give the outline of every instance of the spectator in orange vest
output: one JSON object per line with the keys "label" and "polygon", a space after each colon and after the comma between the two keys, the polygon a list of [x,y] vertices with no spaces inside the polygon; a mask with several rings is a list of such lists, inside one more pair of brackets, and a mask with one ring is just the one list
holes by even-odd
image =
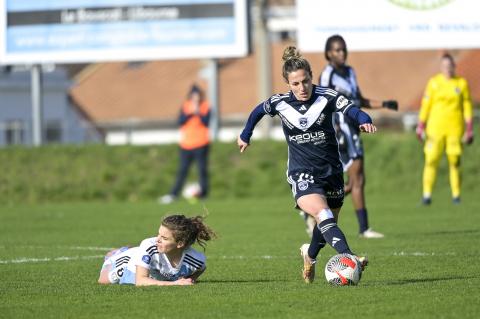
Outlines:
{"label": "spectator in orange vest", "polygon": [[159,202],[163,204],[169,204],[176,200],[185,182],[190,167],[193,161],[197,162],[200,189],[194,196],[198,198],[205,198],[208,193],[208,161],[209,145],[210,141],[209,136],[209,131],[210,107],[204,96],[204,92],[197,86],[193,85],[188,95],[187,99],[182,106],[178,122],[180,126],[180,163],[175,184],[169,193],[159,198]]}

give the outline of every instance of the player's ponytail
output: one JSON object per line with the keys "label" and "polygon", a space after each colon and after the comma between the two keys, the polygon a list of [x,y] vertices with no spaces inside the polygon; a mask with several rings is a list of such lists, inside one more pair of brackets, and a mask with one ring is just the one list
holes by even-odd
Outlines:
{"label": "player's ponytail", "polygon": [[189,218],[192,224],[196,230],[196,241],[201,247],[205,249],[205,245],[206,241],[208,241],[216,237],[216,235],[214,231],[203,222],[204,217],[200,216],[197,216]]}
{"label": "player's ponytail", "polygon": [[174,239],[178,242],[183,242],[186,247],[190,246],[196,242],[203,248],[205,249],[206,242],[216,237],[215,232],[204,223],[202,216],[197,216],[189,218],[183,215],[171,215],[164,218],[161,224],[172,232]]}
{"label": "player's ponytail", "polygon": [[310,65],[308,61],[304,58],[301,55],[297,48],[293,46],[288,46],[284,51],[282,58],[284,62],[282,72],[283,77],[288,84],[288,77],[289,73],[299,70],[305,70],[312,78],[312,73]]}

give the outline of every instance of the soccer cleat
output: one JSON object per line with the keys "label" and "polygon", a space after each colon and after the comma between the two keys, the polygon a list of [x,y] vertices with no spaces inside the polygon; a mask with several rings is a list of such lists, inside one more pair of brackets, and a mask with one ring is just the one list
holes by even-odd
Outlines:
{"label": "soccer cleat", "polygon": [[303,244],[300,248],[300,252],[303,259],[303,268],[302,272],[303,278],[306,283],[311,283],[314,281],[315,273],[315,268],[316,260],[312,260],[308,255],[308,252],[309,244]]}
{"label": "soccer cleat", "polygon": [[369,262],[367,256],[355,256],[359,262],[361,266],[362,272],[364,271],[366,266],[367,266]]}
{"label": "soccer cleat", "polygon": [[370,228],[368,228],[368,229],[361,233],[359,235],[360,238],[383,238],[385,237],[384,234],[380,233],[375,231]]}
{"label": "soccer cleat", "polygon": [[176,197],[170,194],[166,194],[168,195],[164,195],[159,198],[158,197],[158,202],[161,204],[165,205],[173,203],[176,199]]}
{"label": "soccer cleat", "polygon": [[457,205],[461,203],[461,200],[459,196],[457,197],[453,197],[452,200],[453,204],[457,204]]}
{"label": "soccer cleat", "polygon": [[431,202],[432,202],[430,197],[423,197],[422,200],[422,205],[427,206],[431,204]]}

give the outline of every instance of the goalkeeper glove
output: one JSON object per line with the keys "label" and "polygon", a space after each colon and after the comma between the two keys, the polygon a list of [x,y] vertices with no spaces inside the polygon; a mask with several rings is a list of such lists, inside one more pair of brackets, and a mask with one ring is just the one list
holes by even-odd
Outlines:
{"label": "goalkeeper glove", "polygon": [[382,102],[382,107],[385,108],[397,111],[398,109],[398,102],[395,100],[387,100]]}

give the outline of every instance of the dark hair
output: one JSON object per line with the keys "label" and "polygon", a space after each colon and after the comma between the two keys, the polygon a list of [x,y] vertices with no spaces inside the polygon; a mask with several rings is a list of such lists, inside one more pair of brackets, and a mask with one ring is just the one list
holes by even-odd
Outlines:
{"label": "dark hair", "polygon": [[347,57],[348,52],[346,43],[344,39],[341,35],[336,34],[331,36],[327,39],[327,40],[325,44],[325,48],[324,52],[325,58],[327,61],[331,61],[330,60],[328,56],[328,51],[330,51],[332,49],[333,43],[338,42],[340,42],[345,48],[345,57]]}
{"label": "dark hair", "polygon": [[442,54],[441,59],[441,60],[445,59],[449,59],[452,64],[455,65],[455,61],[453,57],[450,53],[446,52]]}
{"label": "dark hair", "polygon": [[302,57],[298,50],[293,46],[288,46],[284,51],[282,58],[284,62],[282,70],[282,74],[284,79],[288,84],[288,75],[292,72],[299,70],[305,70],[312,78],[312,73],[311,68],[309,63],[306,59]]}
{"label": "dark hair", "polygon": [[187,247],[197,242],[201,247],[205,249],[205,242],[210,240],[216,237],[216,235],[203,221],[204,218],[201,216],[197,216],[188,218],[184,215],[171,215],[165,217],[162,221],[161,225],[169,229],[172,233],[174,238],[177,242],[181,242],[185,243],[186,248]]}
{"label": "dark hair", "polygon": [[190,89],[187,98],[190,99],[193,93],[194,94],[199,94],[201,102],[202,101],[204,100],[204,93],[202,89],[196,84],[193,84]]}

